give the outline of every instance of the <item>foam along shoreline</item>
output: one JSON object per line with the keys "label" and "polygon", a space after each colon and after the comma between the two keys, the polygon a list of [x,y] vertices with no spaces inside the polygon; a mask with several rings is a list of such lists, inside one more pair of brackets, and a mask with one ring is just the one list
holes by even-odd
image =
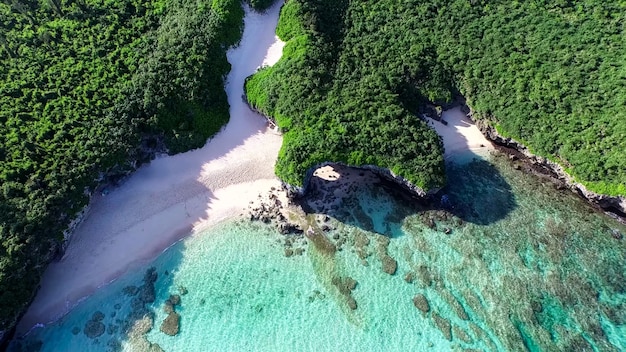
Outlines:
{"label": "foam along shoreline", "polygon": [[36,297],[17,327],[17,334],[24,334],[37,324],[47,324],[60,318],[83,299],[128,271],[148,262],[172,244],[191,233],[196,233],[218,222],[241,214],[251,200],[281,184],[274,174],[275,161],[282,143],[282,137],[268,128],[264,118],[250,110],[242,100],[244,80],[261,66],[275,64],[281,56],[284,44],[274,35],[282,0],[262,14],[253,12],[245,5],[244,31],[239,47],[229,50],[227,57],[232,66],[226,84],[231,116],[229,123],[202,148],[181,154],[159,158],[137,170],[128,180],[105,196],[97,195],[92,200],[90,211],[73,233],[68,247],[61,261],[51,263],[44,274]]}
{"label": "foam along shoreline", "polygon": [[444,159],[458,163],[463,163],[470,160],[476,156],[484,156],[490,151],[494,149],[492,142],[487,139],[473,122],[462,111],[460,107],[456,107],[442,112],[442,120],[447,122],[447,125],[439,121],[427,119],[427,123],[441,136],[444,144]]}

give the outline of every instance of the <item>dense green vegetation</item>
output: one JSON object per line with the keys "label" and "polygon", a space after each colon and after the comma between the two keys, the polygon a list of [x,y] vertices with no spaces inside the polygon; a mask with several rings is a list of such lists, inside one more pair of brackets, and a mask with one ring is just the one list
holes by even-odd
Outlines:
{"label": "dense green vegetation", "polygon": [[626,45],[626,2],[590,0],[566,1],[455,0],[401,1],[381,0],[372,2],[315,0],[291,0],[282,10],[279,34],[287,42],[284,59],[272,68],[260,72],[247,83],[249,102],[263,112],[274,117],[287,132],[277,168],[277,174],[290,182],[300,183],[305,169],[321,159],[343,161],[353,164],[370,163],[388,167],[416,183],[425,187],[442,182],[438,142],[411,113],[418,113],[427,101],[441,105],[461,93],[475,112],[475,117],[488,120],[502,134],[524,143],[535,153],[560,163],[578,180],[596,192],[614,195],[626,195]]}
{"label": "dense green vegetation", "polygon": [[[45,265],[53,257],[63,238],[62,233],[74,216],[88,202],[88,194],[102,174],[119,172],[144,154],[146,149],[158,147],[155,141],[164,140],[171,153],[200,146],[228,120],[228,105],[223,87],[224,79],[230,68],[225,55],[225,50],[240,39],[243,21],[243,10],[239,0],[115,0],[13,0],[0,3],[0,300],[0,330],[10,327],[31,298]],[[266,6],[268,1],[257,1],[255,5]]]}
{"label": "dense green vegetation", "polygon": [[[277,175],[291,184],[301,185],[307,169],[323,161],[340,161],[352,165],[372,164],[388,168],[424,189],[431,189],[444,183],[442,144],[437,135],[411,111],[413,100],[405,102],[399,93],[410,89],[421,97],[430,93],[415,86],[414,77],[429,77],[429,72],[434,72],[432,53],[420,43],[421,39],[406,35],[402,41],[395,41],[391,31],[356,31],[345,25],[352,15],[352,7],[348,1],[289,1],[283,8],[277,32],[287,42],[281,61],[271,68],[260,71],[247,81],[246,90],[250,103],[264,113],[275,118],[284,133],[284,140],[276,168]],[[405,46],[416,49],[396,56]],[[401,22],[388,22],[389,26],[400,28]],[[374,42],[383,43],[374,49],[367,47]],[[371,5],[361,4],[364,9]]]}

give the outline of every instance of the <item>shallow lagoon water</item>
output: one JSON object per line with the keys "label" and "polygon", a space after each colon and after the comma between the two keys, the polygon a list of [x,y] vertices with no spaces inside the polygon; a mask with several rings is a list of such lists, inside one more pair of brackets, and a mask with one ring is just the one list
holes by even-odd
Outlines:
{"label": "shallow lagoon water", "polygon": [[[324,237],[341,249],[334,252],[319,249],[305,237],[283,237],[270,225],[239,220],[230,221],[175,244],[148,266],[123,277],[84,301],[59,322],[36,330],[13,346],[13,350],[70,351],[141,351],[152,343],[167,351],[345,351],[470,350],[582,350],[617,351],[626,349],[626,241],[612,237],[614,230],[626,233],[626,227],[593,209],[568,191],[556,191],[553,185],[514,169],[511,161],[502,157],[490,157],[490,162],[478,160],[449,168],[450,186],[444,191],[448,198],[443,207],[419,204],[402,198],[386,186],[363,187],[343,202],[340,215],[330,220],[332,229]],[[180,332],[172,338],[158,329],[167,315],[162,307],[171,294],[180,294]],[[142,279],[148,267],[156,268],[154,302],[144,305],[137,300],[142,294]],[[85,326],[97,310],[103,313],[104,333],[94,339],[85,336]],[[154,326],[146,335],[128,334],[133,324],[144,314],[154,316]],[[381,269],[385,253],[397,261],[396,274],[390,275]],[[352,292],[338,289],[348,277],[357,282]],[[428,303],[428,312],[416,308],[415,297]],[[304,250],[288,257],[285,248]],[[348,306],[348,296],[358,305],[355,311]]]}

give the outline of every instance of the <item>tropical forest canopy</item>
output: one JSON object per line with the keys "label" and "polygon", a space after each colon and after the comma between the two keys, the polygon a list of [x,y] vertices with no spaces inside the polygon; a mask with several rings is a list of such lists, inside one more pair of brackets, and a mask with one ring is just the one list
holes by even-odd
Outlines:
{"label": "tropical forest canopy", "polygon": [[577,180],[596,192],[626,196],[626,2],[593,0],[531,1],[492,0],[407,0],[403,1],[291,0],[282,9],[278,33],[287,43],[282,60],[275,66],[260,71],[247,82],[247,92],[250,103],[262,112],[273,117],[285,131],[285,139],[277,165],[277,174],[289,182],[301,184],[307,169],[321,161],[341,161],[353,165],[372,164],[387,167],[425,189],[443,183],[441,143],[418,117],[427,104],[443,105],[462,95],[474,112],[474,118],[484,119],[503,135],[521,141],[533,152],[561,164]]}
{"label": "tropical forest canopy", "polygon": [[[201,146],[228,121],[228,105],[223,85],[230,66],[226,59],[225,50],[240,40],[243,22],[243,10],[239,0],[8,0],[0,4],[0,330],[11,327],[32,296],[45,266],[63,241],[63,232],[79,210],[88,202],[88,193],[104,175],[124,172],[134,162],[146,158],[163,143],[170,152],[178,152]],[[270,5],[268,0],[251,0],[254,6],[261,8]]]}

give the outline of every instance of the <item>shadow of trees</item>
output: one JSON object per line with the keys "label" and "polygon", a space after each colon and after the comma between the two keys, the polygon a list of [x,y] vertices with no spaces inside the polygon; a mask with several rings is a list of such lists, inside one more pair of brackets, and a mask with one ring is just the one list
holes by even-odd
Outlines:
{"label": "shadow of trees", "polygon": [[402,234],[401,227],[405,218],[418,213],[426,226],[443,231],[450,231],[455,225],[468,222],[480,225],[489,225],[506,217],[517,205],[511,187],[495,166],[487,161],[480,159],[475,159],[463,165],[449,164],[447,168],[448,176],[448,184],[435,195],[423,198],[410,193],[394,182],[381,177],[368,170],[333,165],[336,176],[331,180],[325,179],[315,174],[311,177],[306,196],[299,201],[306,213],[317,213],[331,216],[343,223],[390,237],[396,237]]}

